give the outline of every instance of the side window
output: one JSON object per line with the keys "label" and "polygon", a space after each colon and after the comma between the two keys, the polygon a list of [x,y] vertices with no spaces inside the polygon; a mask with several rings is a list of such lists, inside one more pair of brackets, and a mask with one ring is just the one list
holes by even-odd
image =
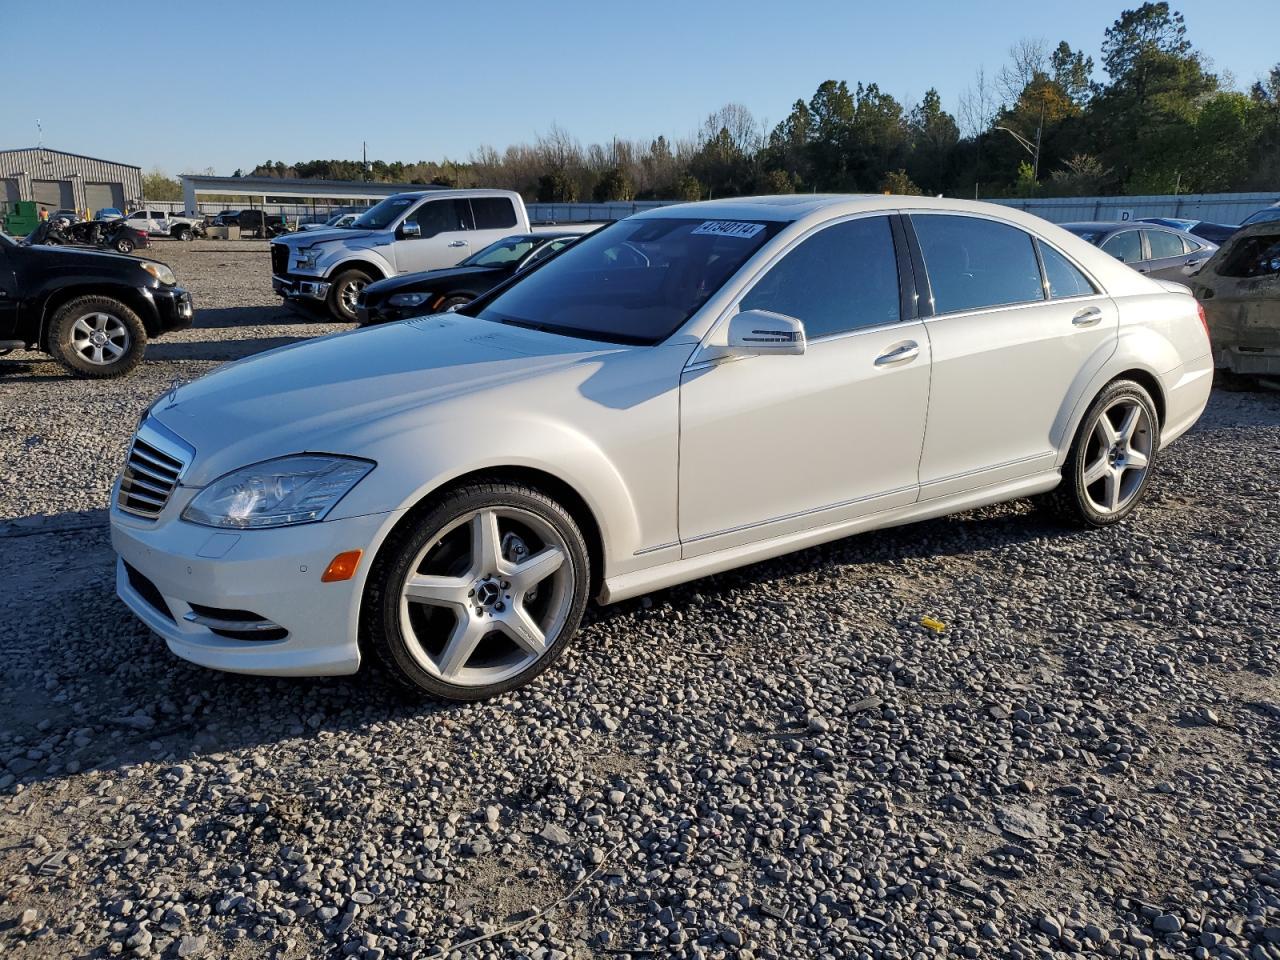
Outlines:
{"label": "side window", "polygon": [[1139,232],[1135,230],[1127,230],[1114,235],[1107,239],[1101,246],[1102,250],[1124,263],[1133,263],[1142,261],[1142,252]]}
{"label": "side window", "polygon": [[511,199],[504,197],[482,197],[471,199],[470,203],[474,215],[475,229],[481,230],[509,228],[515,226],[517,222],[516,214]]}
{"label": "side window", "polygon": [[129,215],[128,220],[142,220],[147,219],[148,215],[145,211],[137,211]]}
{"label": "side window", "polygon": [[1094,295],[1097,291],[1081,271],[1055,249],[1044,243],[1038,244],[1049,286],[1050,298],[1055,299]]}
{"label": "side window", "polygon": [[933,293],[935,310],[939,314],[1043,300],[1044,290],[1031,236],[1022,230],[1002,223],[965,216],[926,214],[912,215],[911,220],[919,242]]}
{"label": "side window", "polygon": [[1198,250],[1202,249],[1203,245],[1197,241],[1194,241],[1187,237],[1181,237],[1183,248],[1185,253],[1193,253]]}
{"label": "side window", "polygon": [[1181,238],[1174,234],[1161,231],[1145,231],[1152,259],[1179,257],[1184,254]]}
{"label": "side window", "polygon": [[741,310],[763,309],[798,318],[804,323],[807,337],[811,339],[873,325],[895,322],[900,319],[899,281],[894,243],[889,218],[880,216],[835,223],[803,241],[775,264],[741,301]]}
{"label": "side window", "polygon": [[422,238],[432,237],[441,233],[461,231],[471,229],[470,210],[466,200],[448,199],[441,199],[426,202],[411,216],[420,225]]}

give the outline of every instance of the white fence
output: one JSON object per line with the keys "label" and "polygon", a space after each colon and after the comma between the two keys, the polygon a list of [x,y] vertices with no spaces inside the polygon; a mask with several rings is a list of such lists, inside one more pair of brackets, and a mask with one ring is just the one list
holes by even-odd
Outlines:
{"label": "white fence", "polygon": [[[995,199],[988,201],[1029,212],[1055,223],[1092,220],[1122,220],[1149,217],[1182,218],[1232,224],[1239,223],[1251,214],[1280,200],[1279,193],[1227,193],[1223,194],[1067,198]],[[538,223],[594,222],[621,219],[641,211],[680,202],[673,200],[655,200],[600,203],[529,203],[528,208],[531,221]],[[263,210],[293,218],[327,217],[332,212],[346,207],[317,204],[268,204]],[[224,209],[242,209],[237,203],[203,202],[198,204],[200,214],[215,214]],[[183,211],[182,201],[146,201],[145,208],[177,213]]]}
{"label": "white fence", "polygon": [[[1182,218],[1232,224],[1239,223],[1251,214],[1280,200],[1280,193],[1229,193],[1193,195],[1012,199],[1004,198],[987,201],[1027,211],[1055,223],[1095,220],[1123,220],[1150,217]],[[636,201],[632,202],[555,204],[533,203],[528,205],[530,218],[536,222],[576,222],[619,219],[640,211],[680,201]]]}

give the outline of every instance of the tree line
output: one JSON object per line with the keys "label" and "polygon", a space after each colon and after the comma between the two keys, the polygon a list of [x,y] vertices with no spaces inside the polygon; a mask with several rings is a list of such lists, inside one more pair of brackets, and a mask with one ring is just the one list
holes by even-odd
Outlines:
{"label": "tree line", "polygon": [[531,142],[500,151],[483,146],[464,161],[372,162],[333,160],[261,164],[249,173],[256,176],[342,179],[518,189],[527,199],[550,202],[709,198],[747,194],[801,192],[894,192],[996,197],[1190,193],[1280,189],[1280,62],[1245,92],[1190,43],[1183,16],[1164,2],[1147,2],[1122,14],[1103,32],[1098,80],[1093,58],[1063,41],[1022,40],[1011,49],[1007,63],[991,75],[980,69],[950,114],[936,89],[928,89],[918,104],[906,106],[875,84],[827,80],[807,100],[797,99],[784,120],[767,130],[745,106],[731,103],[710,114],[690,138],[582,144],[558,126]]}

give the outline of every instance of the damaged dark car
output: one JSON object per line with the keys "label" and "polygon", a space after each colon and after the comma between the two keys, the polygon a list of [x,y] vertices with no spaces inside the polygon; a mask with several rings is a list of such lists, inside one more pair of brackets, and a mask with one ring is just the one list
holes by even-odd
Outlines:
{"label": "damaged dark car", "polygon": [[1239,375],[1260,377],[1275,381],[1280,379],[1280,221],[1258,223],[1243,229],[1231,237],[1190,280],[1196,298],[1203,306],[1210,329],[1216,366]]}

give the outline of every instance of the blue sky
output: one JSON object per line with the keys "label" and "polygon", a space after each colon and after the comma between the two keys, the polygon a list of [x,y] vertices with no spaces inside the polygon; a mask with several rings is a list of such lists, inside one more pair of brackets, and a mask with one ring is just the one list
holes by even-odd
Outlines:
{"label": "blue sky", "polygon": [[[1065,40],[1098,59],[1104,30],[1132,0],[1029,4],[1026,0],[877,2],[602,0],[541,0],[435,3],[392,0],[287,2],[112,0],[0,0],[6,90],[0,98],[0,148],[35,145],[39,117],[45,145],[172,172],[210,167],[222,175],[267,160],[358,158],[365,139],[372,159],[412,161],[464,157],[482,143],[502,149],[560,124],[585,143],[611,138],[689,137],[704,116],[726,102],[738,101],[772,126],[826,78],[874,82],[908,104],[933,85],[952,112],[980,64],[993,74],[1006,59],[1009,46],[1023,37]],[[1177,0],[1195,46],[1245,88],[1277,61],[1280,51],[1259,0]]]}

